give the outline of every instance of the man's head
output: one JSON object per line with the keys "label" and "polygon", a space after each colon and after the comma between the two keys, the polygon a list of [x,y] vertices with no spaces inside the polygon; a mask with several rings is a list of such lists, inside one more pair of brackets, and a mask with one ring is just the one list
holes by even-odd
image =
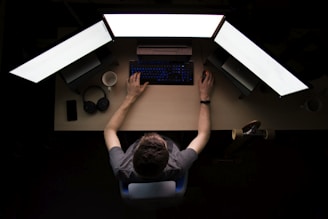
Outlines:
{"label": "man's head", "polygon": [[157,133],[147,133],[141,138],[134,154],[133,161],[134,168],[137,173],[141,176],[147,178],[153,178],[161,174],[166,166],[168,162],[169,158],[169,153],[167,149],[166,141]]}

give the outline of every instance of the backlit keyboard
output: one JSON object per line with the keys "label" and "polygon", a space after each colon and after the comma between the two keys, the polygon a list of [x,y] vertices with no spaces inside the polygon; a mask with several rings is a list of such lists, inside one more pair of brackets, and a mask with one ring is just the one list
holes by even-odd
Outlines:
{"label": "backlit keyboard", "polygon": [[130,75],[136,72],[141,72],[140,84],[142,84],[147,81],[151,84],[156,85],[193,85],[194,81],[193,66],[193,62],[183,62],[161,61],[129,61],[129,73]]}

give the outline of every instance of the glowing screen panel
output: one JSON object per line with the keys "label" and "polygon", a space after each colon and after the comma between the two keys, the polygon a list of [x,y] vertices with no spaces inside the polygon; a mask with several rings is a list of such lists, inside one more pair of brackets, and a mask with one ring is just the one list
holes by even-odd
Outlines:
{"label": "glowing screen panel", "polygon": [[246,67],[281,96],[283,96],[300,91],[310,88],[302,82],[291,73],[274,59],[264,51],[228,22],[224,21],[221,28],[218,33],[214,40],[219,45]]}
{"label": "glowing screen panel", "polygon": [[100,21],[78,33],[69,38],[39,55],[25,63],[14,69],[10,71],[10,73],[31,81],[37,83],[47,77],[58,71],[89,53],[104,45],[112,40],[104,21]]}
{"label": "glowing screen panel", "polygon": [[104,14],[103,16],[115,37],[181,37],[204,38],[208,38],[212,37],[215,31],[224,17],[223,15],[195,14]]}

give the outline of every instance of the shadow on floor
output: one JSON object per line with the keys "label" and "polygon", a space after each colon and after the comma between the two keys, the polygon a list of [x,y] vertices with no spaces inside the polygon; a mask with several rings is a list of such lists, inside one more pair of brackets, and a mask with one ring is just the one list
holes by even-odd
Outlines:
{"label": "shadow on floor", "polygon": [[[313,140],[310,151],[308,146],[302,146],[299,140],[293,135],[284,140],[266,141],[259,139],[253,139],[244,143],[237,151],[226,156],[225,152],[232,142],[229,132],[213,132],[209,144],[191,168],[185,200],[179,207],[146,212],[126,206],[122,201],[119,195],[118,184],[112,173],[108,160],[108,154],[103,141],[102,132],[58,132],[50,136],[48,141],[38,145],[27,144],[17,141],[14,149],[10,151],[9,156],[5,190],[6,204],[5,214],[6,218],[161,218],[195,218],[213,215],[218,218],[322,218],[327,213],[322,202],[327,194],[324,189],[328,183],[326,174],[327,160],[327,147]],[[187,141],[194,136],[193,132],[180,133],[172,132],[167,135],[178,137],[182,142]],[[135,138],[138,133],[120,133],[127,141]]]}

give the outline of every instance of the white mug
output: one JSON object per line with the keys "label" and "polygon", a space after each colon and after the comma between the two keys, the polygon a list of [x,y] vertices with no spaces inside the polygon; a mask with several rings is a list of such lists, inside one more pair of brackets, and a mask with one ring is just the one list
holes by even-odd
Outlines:
{"label": "white mug", "polygon": [[111,71],[108,71],[104,73],[103,74],[101,79],[103,84],[107,87],[110,92],[111,90],[111,89],[117,82],[117,74],[115,72]]}

